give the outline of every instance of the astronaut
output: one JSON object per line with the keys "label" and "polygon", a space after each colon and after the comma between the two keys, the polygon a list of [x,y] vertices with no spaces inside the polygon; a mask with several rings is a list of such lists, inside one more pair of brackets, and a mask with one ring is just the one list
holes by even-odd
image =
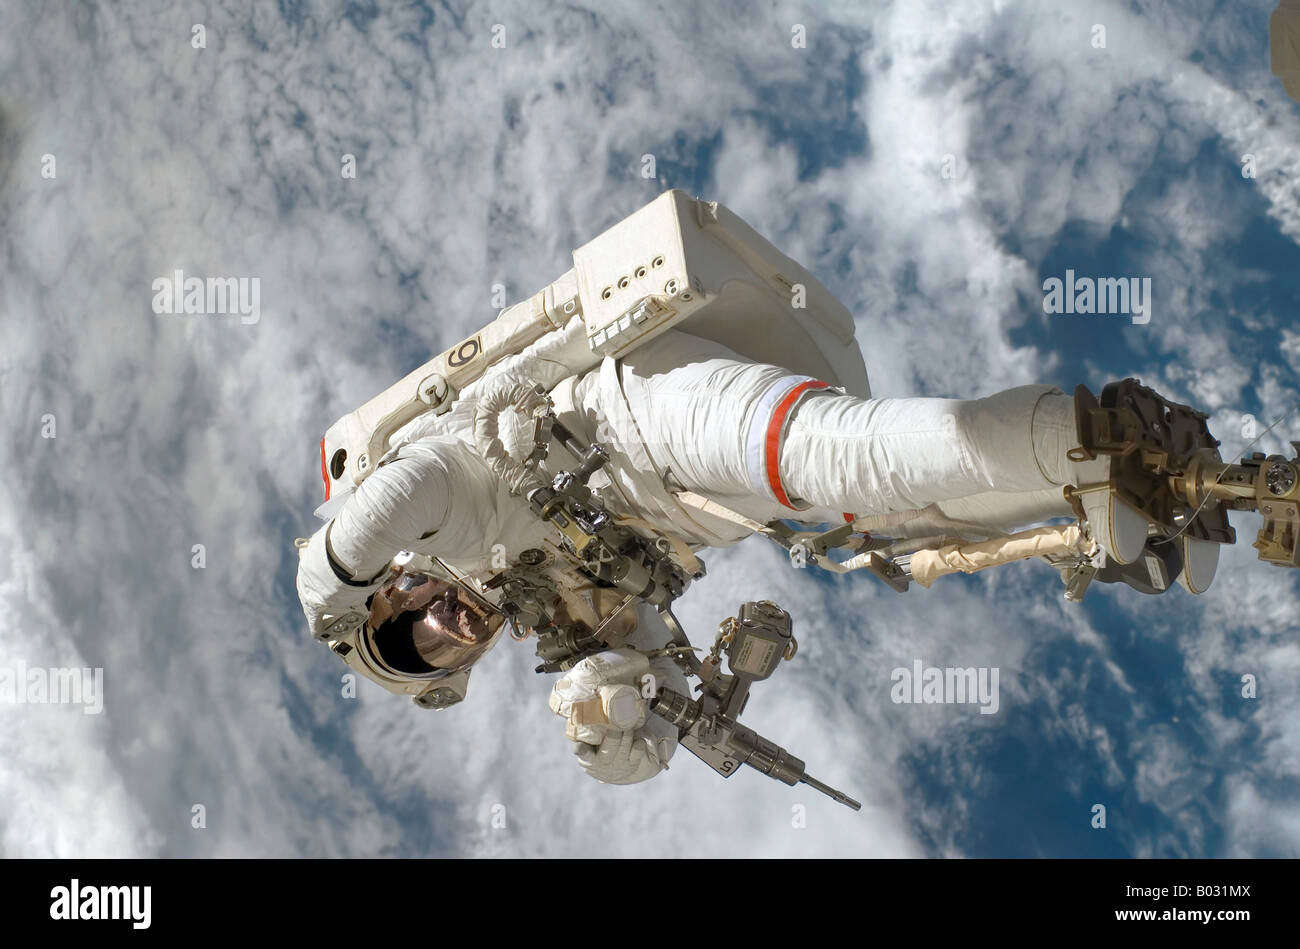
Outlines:
{"label": "astronaut", "polygon": [[[1270,487],[1275,514],[1260,558],[1296,566],[1295,522],[1300,520],[1296,462],[1270,458],[1249,469],[1219,465],[1201,415],[1144,390],[1107,388],[1100,405],[1049,385],[1026,385],[972,399],[872,397],[848,313],[803,271],[726,211],[670,192],[575,253],[576,269],[523,306],[524,317],[498,317],[504,357],[486,361],[455,394],[444,376],[420,370],[331,429],[360,431],[348,452],[330,432],[320,446],[327,493],[353,481],[322,510],[329,521],[301,546],[297,588],[311,633],[361,673],[432,708],[461,699],[471,666],[502,637],[506,605],[514,627],[532,628],[499,587],[526,576],[554,589],[555,614],[537,627],[587,630],[591,641],[561,664],[550,698],[582,767],[597,780],[618,785],[644,781],[665,769],[678,744],[678,728],[649,710],[649,681],[689,695],[675,633],[666,623],[664,579],[600,584],[566,558],[558,521],[540,516],[525,487],[543,442],[542,413],[521,411],[540,398],[564,432],[541,461],[550,473],[576,468],[613,522],[656,545],[686,585],[705,576],[697,552],[731,545],[776,522],[850,525],[866,543],[872,531],[924,545],[1011,535],[1026,526],[1075,517],[1089,525],[1087,556],[1060,562],[1081,575],[1161,593],[1174,572],[1192,593],[1209,586],[1219,543],[1233,541],[1225,522],[1188,531],[1212,490],[1243,502]],[[822,334],[821,355],[771,344],[786,319],[809,319],[772,288],[803,292],[826,314],[839,307],[851,343]],[[465,366],[488,349],[486,329],[431,363],[441,374]],[[1154,480],[1143,468],[1175,442],[1193,461]],[[527,325],[546,329],[525,347],[514,345]],[[846,384],[788,366],[820,366]],[[812,322],[785,339],[817,339]],[[957,549],[955,563],[982,557]],[[702,303],[724,317],[706,321]]]}
{"label": "astronaut", "polygon": [[[625,357],[563,382],[552,391],[559,419],[582,440],[602,442],[611,455],[605,503],[615,513],[648,521],[695,549],[736,543],[750,532],[734,524],[684,511],[670,489],[685,488],[760,522],[791,515],[815,522],[919,510],[934,504],[946,517],[1009,529],[1071,512],[1059,488],[1092,480],[1097,462],[1074,463],[1065,453],[1076,444],[1073,400],[1050,386],[1022,386],[976,400],[921,398],[862,400],[779,367],[757,363],[684,331],[671,330]],[[510,492],[465,437],[445,432],[417,437],[394,459],[370,476],[304,547],[297,587],[311,630],[318,633],[324,618],[355,609],[369,613],[370,627],[392,631],[392,614],[419,615],[414,640],[407,634],[403,669],[463,668],[465,655],[448,660],[445,629],[471,625],[448,617],[462,606],[439,599],[441,624],[417,612],[434,598],[431,593],[394,608],[390,593],[376,597],[398,551],[434,555],[470,574],[503,552],[507,560],[546,545],[547,528]],[[643,780],[661,771],[674,751],[677,737],[664,721],[648,715],[636,685],[649,668],[636,649],[624,648],[586,659],[556,683],[550,706],[563,717],[587,773],[610,784]],[[640,649],[650,651],[668,642],[662,625],[654,636],[653,611],[643,610]],[[598,698],[610,714],[593,723],[573,713]],[[661,682],[680,680],[681,672],[662,657],[652,660]],[[479,637],[465,636],[465,645],[476,650],[487,634],[478,618]]]}

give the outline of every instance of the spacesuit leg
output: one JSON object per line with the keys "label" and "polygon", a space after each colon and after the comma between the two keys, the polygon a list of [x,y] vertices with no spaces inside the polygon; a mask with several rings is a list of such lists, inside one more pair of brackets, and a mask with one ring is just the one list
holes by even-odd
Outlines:
{"label": "spacesuit leg", "polygon": [[974,400],[918,398],[862,400],[832,392],[807,398],[792,415],[780,446],[779,478],[786,493],[816,505],[845,504],[844,511],[860,515],[918,509],[937,502],[947,516],[1007,527],[1071,513],[1060,487],[1106,477],[1104,464],[1070,462],[1065,453],[1076,444],[1072,399],[1050,385],[1020,386]]}
{"label": "spacesuit leg", "polygon": [[976,400],[921,398],[864,400],[829,389],[826,384],[775,366],[753,363],[719,345],[676,332],[653,342],[623,359],[622,382],[628,406],[650,458],[680,484],[759,520],[829,511],[865,515],[917,510],[936,502],[1004,524],[1035,521],[1068,514],[1058,487],[1095,474],[1068,460],[1065,453],[1076,444],[1072,399],[1051,386],[1022,386]]}
{"label": "spacesuit leg", "polygon": [[[937,503],[937,507],[944,518],[951,521],[976,524],[996,533],[1010,533],[1055,518],[1074,518],[1075,514],[1060,487],[1055,486],[1038,491],[1028,492],[989,492]],[[922,525],[908,522],[890,533],[901,537],[920,536]]]}

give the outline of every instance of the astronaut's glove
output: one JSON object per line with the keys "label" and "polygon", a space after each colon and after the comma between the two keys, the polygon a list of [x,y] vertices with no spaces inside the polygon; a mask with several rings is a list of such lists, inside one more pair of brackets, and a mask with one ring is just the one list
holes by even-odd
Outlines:
{"label": "astronaut's glove", "polygon": [[551,710],[566,719],[566,735],[576,743],[575,753],[586,772],[599,781],[614,784],[629,784],[647,780],[665,769],[677,745],[677,728],[648,710],[648,700],[662,683],[676,686],[676,680],[685,678],[669,658],[650,659],[630,647],[601,652],[579,662],[554,685],[549,702]]}
{"label": "astronaut's glove", "polygon": [[321,527],[299,551],[299,566],[296,581],[297,589],[310,632],[314,638],[338,638],[362,624],[367,616],[367,600],[379,585],[382,577],[370,585],[353,585],[343,582],[330,565],[325,544],[327,527]]}

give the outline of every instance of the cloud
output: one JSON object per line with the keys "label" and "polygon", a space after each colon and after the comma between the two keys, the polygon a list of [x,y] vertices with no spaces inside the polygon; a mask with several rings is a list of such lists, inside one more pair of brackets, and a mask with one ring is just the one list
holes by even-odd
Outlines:
{"label": "cloud", "polygon": [[[490,318],[494,282],[520,300],[570,267],[568,252],[669,186],[721,200],[820,276],[854,313],[876,394],[974,396],[1026,382],[1141,373],[1231,423],[1241,411],[1271,419],[1298,396],[1278,260],[1300,238],[1295,112],[1269,84],[1259,33],[1196,2],[1179,18],[1157,3],[1044,10],[1032,3],[923,3],[790,7],[597,6],[540,12],[530,6],[352,11],[229,5],[206,11],[207,49],[190,46],[192,13],[163,6],[0,11],[0,248],[4,255],[0,519],[4,657],[106,668],[105,716],[29,707],[1,741],[4,854],[896,855],[1082,851],[1072,832],[1098,786],[1142,810],[1143,822],[1110,839],[1121,852],[1243,854],[1295,850],[1296,718],[1283,689],[1265,688],[1252,712],[1223,698],[1241,668],[1273,683],[1293,666],[1295,580],[1231,551],[1216,589],[1200,600],[1099,591],[1074,613],[1059,604],[1055,574],[1037,563],[900,597],[864,577],[815,578],[756,540],[706,556],[711,574],[679,612],[698,642],[744,598],[773,597],[795,614],[801,655],[756,692],[747,721],[806,761],[811,774],[865,801],[861,814],[750,772],[725,781],[683,751],[663,778],[632,789],[596,786],[574,764],[527,650],[506,642],[476,673],[466,705],[434,715],[362,683],[359,700],[341,697],[343,666],[307,639],[293,594],[294,536],[309,533],[320,484],[316,443],[327,424]],[[1144,334],[1099,326],[1073,342],[1040,310],[1042,270],[1059,258],[1153,275],[1159,308]],[[913,660],[1003,669],[1004,711],[992,716],[890,703],[888,670]],[[151,280],[179,268],[192,275],[260,277],[263,319],[152,314]],[[1162,726],[1164,683],[1187,692],[1181,713],[1200,733]],[[1158,628],[1160,668],[1132,644]],[[1091,22],[1107,24],[1109,49],[1092,48]],[[1259,178],[1240,178],[1242,153],[1257,155]],[[1020,794],[1038,793],[1039,817],[1024,817]],[[659,179],[641,179],[642,155],[655,154]],[[807,27],[808,49],[790,46],[793,24]],[[44,414],[57,417],[57,439],[40,438]],[[43,155],[57,157],[57,178],[40,177]],[[491,47],[493,23],[506,26],[506,49]],[[356,156],[357,179],[341,176],[343,155]],[[201,802],[208,829],[190,827]]]}

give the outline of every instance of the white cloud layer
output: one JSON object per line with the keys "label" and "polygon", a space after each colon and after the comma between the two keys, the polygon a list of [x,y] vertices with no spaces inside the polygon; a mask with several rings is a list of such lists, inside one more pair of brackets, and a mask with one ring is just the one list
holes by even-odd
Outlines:
{"label": "white cloud layer", "polygon": [[[774,597],[796,616],[800,657],[756,693],[747,721],[807,761],[810,773],[864,801],[861,814],[749,772],[725,782],[683,751],[668,774],[641,787],[600,787],[574,763],[527,650],[504,646],[477,670],[466,704],[434,715],[363,684],[358,701],[340,697],[342,666],[307,638],[293,593],[293,536],[309,533],[320,484],[316,443],[327,424],[490,317],[492,283],[520,299],[568,269],[568,252],[669,186],[721,200],[824,279],[855,314],[875,394],[973,396],[1032,381],[1100,384],[1132,373],[1210,411],[1229,451],[1244,411],[1269,420],[1300,400],[1295,338],[1272,290],[1238,303],[1237,288],[1276,280],[1277,260],[1232,257],[1261,228],[1293,265],[1300,236],[1300,117],[1266,70],[1266,4],[1119,3],[915,2],[888,4],[596,4],[553,9],[520,3],[339,11],[324,4],[214,6],[200,14],[170,5],[0,5],[0,313],[3,329],[0,462],[0,660],[105,668],[105,714],[36,706],[0,710],[0,851],[5,855],[617,855],[1300,854],[1300,730],[1295,577],[1254,562],[1248,519],[1209,596],[1144,599],[1126,588],[1093,592],[1085,611],[1065,607],[1053,572],[1033,564],[900,597],[864,578],[814,579],[756,541],[707,557],[710,575],[678,612],[699,641],[744,598]],[[1098,326],[1080,352],[1040,307],[1042,273],[1126,234],[1116,267],[1153,278],[1158,302],[1149,327]],[[1000,714],[891,704],[888,672],[919,658],[932,665],[993,665],[1003,670]],[[154,315],[151,282],[173,272],[261,278],[262,318]],[[1105,833],[1087,829],[1096,801],[1116,815]],[[1237,681],[1256,674],[1261,697],[1244,707]],[[205,16],[207,49],[190,47],[193,17]],[[659,180],[639,177],[645,153],[655,154]],[[1107,49],[1090,45],[1092,23],[1107,25]],[[808,50],[791,48],[792,25],[807,27]],[[340,177],[342,155],[356,155],[357,179]],[[506,49],[490,47],[493,23],[506,26]],[[1240,177],[1244,154],[1256,156],[1258,178]],[[192,545],[206,546],[206,569],[191,568]],[[40,437],[44,414],[56,416],[57,438]],[[792,827],[792,806],[807,807],[807,828]]]}

